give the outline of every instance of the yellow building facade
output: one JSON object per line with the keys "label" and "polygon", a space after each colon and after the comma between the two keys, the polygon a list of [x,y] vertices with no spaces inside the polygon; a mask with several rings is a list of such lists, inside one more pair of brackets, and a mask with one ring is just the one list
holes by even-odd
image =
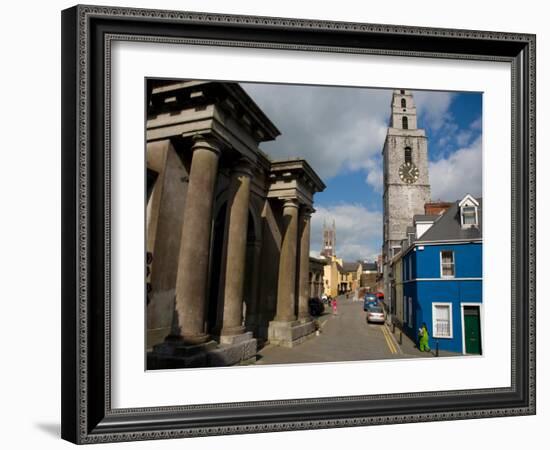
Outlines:
{"label": "yellow building facade", "polygon": [[357,262],[349,263],[345,262],[340,258],[331,255],[324,267],[324,293],[333,297],[344,293],[353,292],[359,288],[360,284],[362,269],[361,263]]}

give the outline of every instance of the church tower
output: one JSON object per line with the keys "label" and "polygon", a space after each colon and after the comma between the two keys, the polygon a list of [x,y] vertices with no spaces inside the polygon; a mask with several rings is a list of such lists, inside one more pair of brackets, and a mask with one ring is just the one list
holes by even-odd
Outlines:
{"label": "church tower", "polygon": [[[383,150],[383,177],[384,183],[383,206],[383,244],[384,266],[390,261],[393,255],[399,251],[401,245],[401,241],[407,237],[407,227],[412,225],[414,215],[424,214],[424,205],[430,201],[430,188],[428,170],[427,138],[424,129],[417,128],[417,115],[413,97],[411,91],[400,89],[393,91],[390,124],[387,133]],[[385,288],[387,293],[388,287],[386,277],[388,271],[384,268]]]}
{"label": "church tower", "polygon": [[327,226],[326,222],[323,223],[323,245],[322,249],[320,253],[323,256],[330,258],[333,256],[336,256],[335,248],[336,236],[336,232],[335,223],[333,220],[332,226],[330,225]]}

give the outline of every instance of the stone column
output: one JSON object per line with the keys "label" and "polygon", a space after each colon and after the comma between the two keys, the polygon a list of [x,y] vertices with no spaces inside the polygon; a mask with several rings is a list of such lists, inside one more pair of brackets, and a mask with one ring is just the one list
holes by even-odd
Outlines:
{"label": "stone column", "polygon": [[284,201],[283,209],[284,231],[281,248],[278,277],[277,304],[277,312],[274,320],[278,322],[291,322],[296,320],[295,311],[296,266],[297,246],[298,224],[298,211],[299,205],[297,199],[288,199]]}
{"label": "stone column", "polygon": [[227,234],[227,246],[225,268],[225,283],[223,303],[223,321],[221,333],[222,341],[224,336],[231,336],[243,333],[245,329],[242,325],[243,313],[243,292],[245,276],[248,222],[249,212],[250,184],[252,172],[251,163],[245,160],[241,160],[234,169],[231,176],[230,195],[227,210],[228,229]]}
{"label": "stone column", "polygon": [[311,208],[307,207],[303,207],[300,213],[300,249],[299,272],[299,285],[298,289],[299,293],[298,308],[298,319],[303,320],[310,320],[309,308],[308,303],[310,296],[311,287],[310,280],[309,263],[310,241],[310,220],[312,212]]}
{"label": "stone column", "polygon": [[183,222],[176,287],[176,310],[180,335],[184,343],[190,345],[205,343],[209,338],[205,331],[205,321],[207,281],[212,220],[212,208],[220,151],[218,143],[213,140],[199,135],[195,137],[192,149],[193,153],[186,200],[183,215]]}
{"label": "stone column", "polygon": [[250,248],[249,253],[252,259],[250,262],[252,266],[250,285],[249,300],[249,305],[246,312],[246,328],[251,331],[256,335],[259,322],[259,314],[258,295],[260,279],[260,271],[261,263],[260,265],[261,251],[261,240],[256,241],[248,244]]}

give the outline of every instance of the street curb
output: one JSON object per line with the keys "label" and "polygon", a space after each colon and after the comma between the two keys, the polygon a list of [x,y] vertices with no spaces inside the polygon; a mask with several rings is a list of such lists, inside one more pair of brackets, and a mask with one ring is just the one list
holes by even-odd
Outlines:
{"label": "street curb", "polygon": [[397,341],[395,337],[391,331],[386,323],[384,323],[384,328],[385,326],[388,332],[388,333],[396,347],[397,348],[400,355],[404,355],[404,353]]}

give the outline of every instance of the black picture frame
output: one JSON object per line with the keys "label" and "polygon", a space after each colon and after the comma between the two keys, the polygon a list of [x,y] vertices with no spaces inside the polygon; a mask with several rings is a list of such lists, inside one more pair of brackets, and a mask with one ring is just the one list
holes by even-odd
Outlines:
{"label": "black picture frame", "polygon": [[[527,34],[258,17],[79,5],[62,11],[62,438],[78,444],[198,436],[463,419],[535,414],[535,35]],[[512,70],[512,237],[511,386],[503,388],[302,399],[207,405],[112,409],[110,395],[110,293],[109,106],[110,86],[109,81],[110,43],[117,39],[174,43],[191,40],[198,44],[357,53],[510,62]]]}

